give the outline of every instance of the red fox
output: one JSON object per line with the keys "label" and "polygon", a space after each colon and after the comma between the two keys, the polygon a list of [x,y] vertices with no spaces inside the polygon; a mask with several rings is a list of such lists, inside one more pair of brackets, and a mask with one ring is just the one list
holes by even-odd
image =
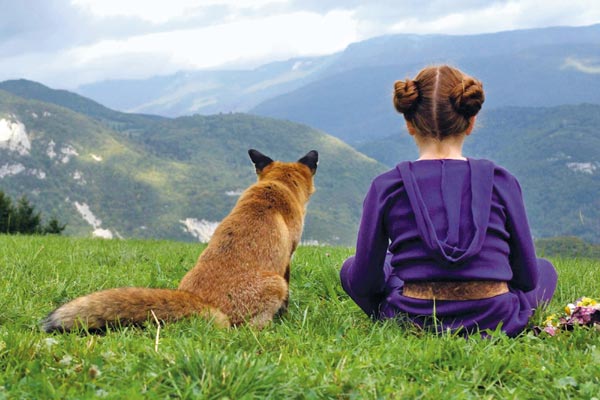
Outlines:
{"label": "red fox", "polygon": [[287,163],[276,161],[251,148],[248,153],[256,169],[258,181],[245,190],[228,216],[222,220],[205,250],[201,253],[195,266],[183,278],[178,289],[128,288],[109,289],[74,299],[51,312],[43,322],[43,329],[47,332],[58,331],[63,332],[83,327],[91,331],[104,329],[108,326],[139,325],[150,319],[152,312],[161,321],[173,321],[192,315],[199,315],[212,319],[217,326],[227,327],[248,323],[260,329],[270,322],[276,314],[285,312],[288,304],[290,265],[291,257],[301,239],[307,203],[314,190],[313,179],[318,163],[318,152],[313,150],[296,162]]}

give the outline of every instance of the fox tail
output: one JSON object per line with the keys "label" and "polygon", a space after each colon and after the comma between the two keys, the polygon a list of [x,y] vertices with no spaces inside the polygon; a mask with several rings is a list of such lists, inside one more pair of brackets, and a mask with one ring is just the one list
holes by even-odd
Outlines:
{"label": "fox tail", "polygon": [[97,292],[77,298],[63,305],[52,312],[42,321],[42,327],[47,332],[59,331],[64,332],[80,328],[86,328],[91,331],[102,330],[109,326],[140,325],[154,317],[166,322],[173,321],[192,315],[199,315],[212,320],[218,326],[227,328],[230,324],[228,317],[218,309],[208,306],[197,296],[192,293],[179,290],[144,288],[116,288]]}

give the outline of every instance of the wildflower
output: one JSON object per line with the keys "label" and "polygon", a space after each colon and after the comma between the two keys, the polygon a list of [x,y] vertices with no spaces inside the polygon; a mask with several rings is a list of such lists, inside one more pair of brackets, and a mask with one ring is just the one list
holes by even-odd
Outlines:
{"label": "wildflower", "polygon": [[577,307],[572,303],[570,303],[565,306],[565,312],[567,315],[571,315],[574,310]]}
{"label": "wildflower", "polygon": [[582,297],[582,298],[578,300],[576,304],[578,307],[593,306],[597,305],[598,303],[597,301],[591,298],[587,297]]}
{"label": "wildflower", "polygon": [[595,299],[588,297],[582,297],[573,303],[569,303],[564,309],[564,314],[559,316],[552,314],[545,319],[543,328],[537,327],[538,332],[542,331],[553,337],[559,330],[571,330],[575,326],[586,326],[593,327],[600,330],[600,303]]}
{"label": "wildflower", "polygon": [[555,336],[556,332],[556,327],[552,326],[546,326],[545,328],[544,326],[543,332],[545,332],[551,336]]}
{"label": "wildflower", "polygon": [[49,338],[45,338],[43,341],[48,349],[53,348],[51,347],[59,343],[57,340],[51,337]]}
{"label": "wildflower", "polygon": [[555,325],[557,321],[557,317],[556,314],[552,314],[548,316],[544,322],[544,325],[548,326],[551,325]]}
{"label": "wildflower", "polygon": [[61,365],[68,366],[72,363],[73,359],[70,355],[67,354],[66,356],[65,354],[59,362]]}

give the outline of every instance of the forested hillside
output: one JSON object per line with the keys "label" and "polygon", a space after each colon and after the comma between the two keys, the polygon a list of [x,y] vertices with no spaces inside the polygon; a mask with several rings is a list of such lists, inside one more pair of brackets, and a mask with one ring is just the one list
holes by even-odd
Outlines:
{"label": "forested hillside", "polygon": [[[70,92],[56,91],[30,81],[1,82],[0,89],[0,189],[17,198],[26,194],[44,213],[67,223],[66,234],[84,234],[92,232],[99,236],[146,237],[188,239],[207,236],[232,207],[241,191],[256,179],[246,151],[254,147],[278,159],[295,160],[313,148],[320,152],[321,160],[316,180],[317,192],[310,204],[304,239],[334,244],[354,245],[363,196],[372,178],[401,160],[417,158],[416,150],[400,115],[393,116],[398,132],[393,135],[355,143],[355,150],[334,137],[300,124],[243,114],[181,117],[175,119],[117,112]],[[521,181],[535,237],[576,236],[597,243],[600,237],[600,126],[600,105],[584,104],[556,107],[508,107],[482,110],[476,130],[466,143],[465,151],[470,157],[492,159],[512,171]]]}
{"label": "forested hillside", "polygon": [[[475,130],[465,143],[464,153],[475,158],[487,158],[495,161],[515,174],[521,182],[535,237],[578,236],[593,242],[600,242],[600,105],[583,104],[545,108],[509,107],[486,111],[478,118]],[[356,147],[364,153],[390,166],[407,159],[415,159],[418,155],[412,138],[405,131],[389,137],[362,143]],[[402,116],[398,115],[397,124],[404,124]]]}
{"label": "forested hillside", "polygon": [[327,132],[353,145],[399,133],[403,129],[392,106],[393,81],[414,76],[424,66],[442,63],[449,63],[478,78],[483,82],[486,95],[485,110],[509,106],[529,107],[587,103],[600,104],[600,76],[598,67],[600,63],[600,25],[586,27],[568,27],[537,29],[477,35],[393,35],[376,38],[349,46],[321,77],[295,90],[270,99],[251,109],[251,113],[304,123]]}
{"label": "forested hillside", "polygon": [[246,153],[249,148],[256,148],[276,159],[295,161],[313,148],[320,152],[320,162],[316,182],[317,192],[309,205],[304,240],[351,245],[354,241],[363,197],[371,178],[386,168],[337,139],[300,124],[240,114],[185,117],[170,119],[115,112],[70,92],[56,91],[28,81],[1,83],[0,88],[15,91],[28,99],[0,90],[0,189],[15,197],[25,194],[30,197],[45,215],[52,215],[67,223],[66,234],[91,234],[108,237],[152,237],[182,239],[206,238],[217,222],[228,213],[242,190],[255,181],[254,169]]}

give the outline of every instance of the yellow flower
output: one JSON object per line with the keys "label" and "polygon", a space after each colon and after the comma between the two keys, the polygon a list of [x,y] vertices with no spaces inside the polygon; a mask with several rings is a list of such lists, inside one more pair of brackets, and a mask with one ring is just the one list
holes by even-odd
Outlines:
{"label": "yellow flower", "polygon": [[547,326],[555,326],[556,314],[552,314],[548,316],[544,322],[544,325]]}
{"label": "yellow flower", "polygon": [[574,304],[570,303],[564,308],[565,312],[567,315],[571,315],[574,310],[576,306]]}
{"label": "yellow flower", "polygon": [[591,298],[587,297],[582,297],[580,301],[578,303],[577,301],[577,306],[593,306],[597,304],[597,301]]}

